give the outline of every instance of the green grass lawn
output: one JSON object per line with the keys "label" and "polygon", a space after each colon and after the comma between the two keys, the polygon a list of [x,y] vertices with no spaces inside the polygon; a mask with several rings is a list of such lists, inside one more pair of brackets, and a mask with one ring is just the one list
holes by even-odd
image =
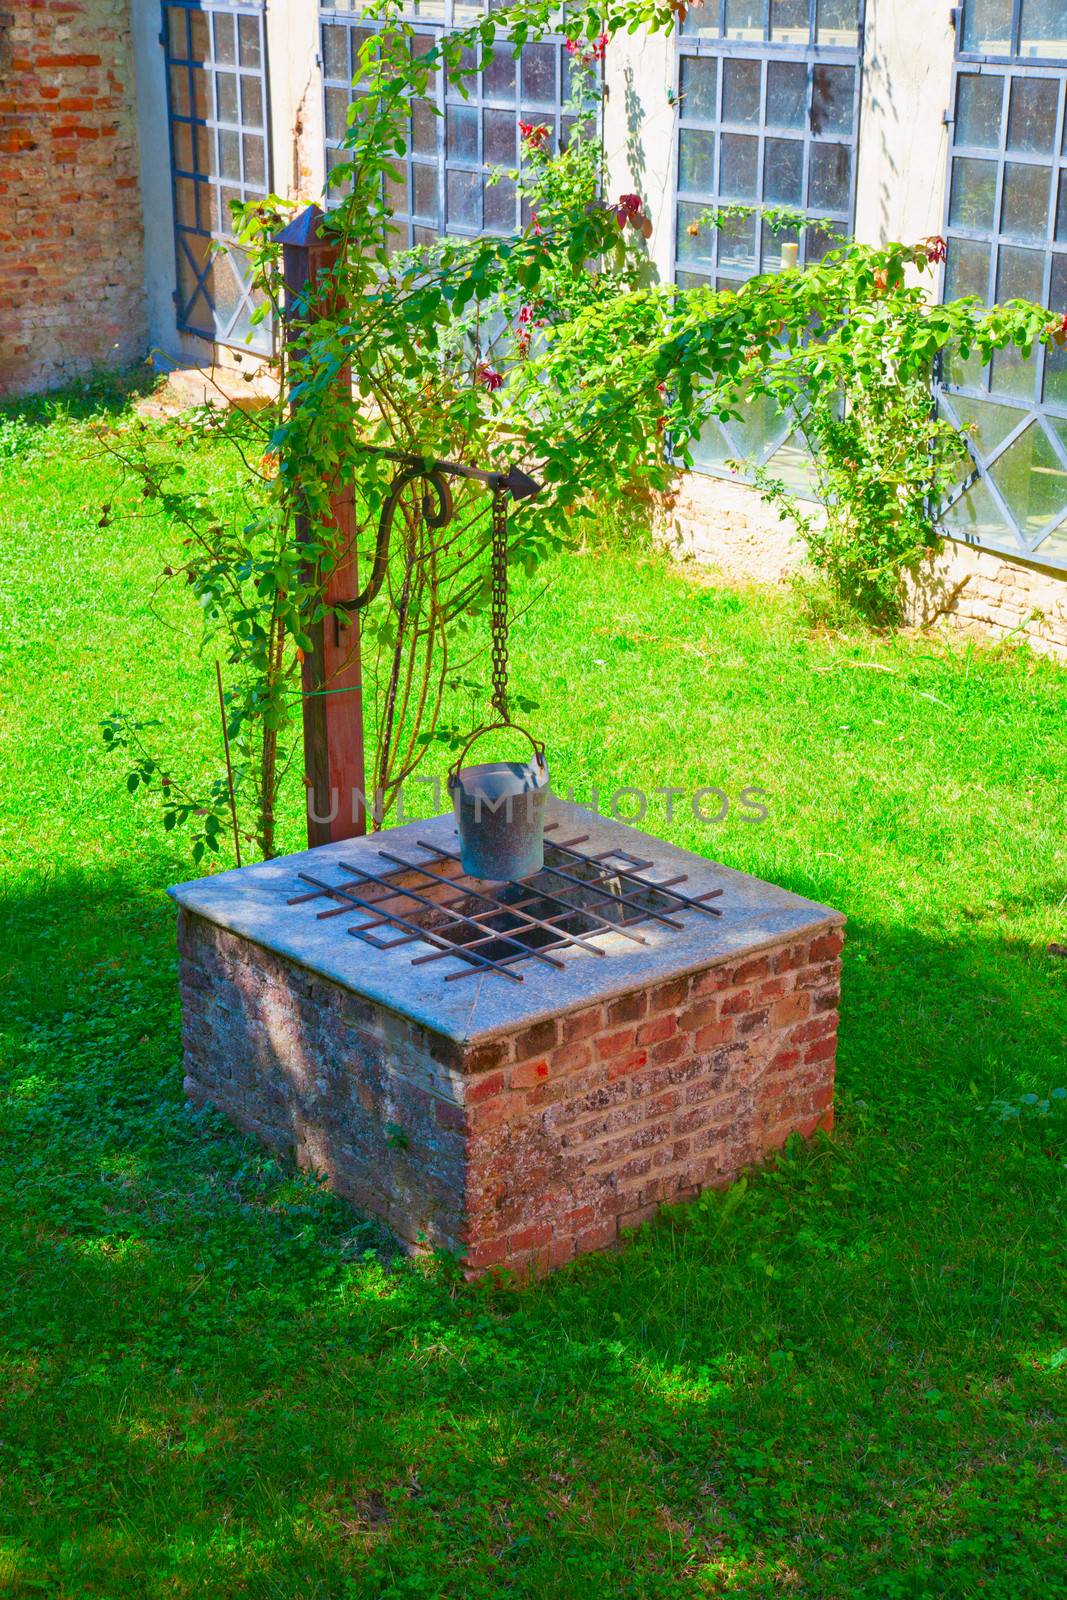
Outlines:
{"label": "green grass lawn", "polygon": [[[1031,1600],[1064,1592],[1067,1101],[1031,1106],[1067,1084],[1067,963],[1046,948],[1067,939],[1067,673],[1022,653],[912,639],[808,637],[783,598],[722,588],[644,553],[594,548],[553,565],[544,599],[516,628],[514,681],[537,699],[558,787],[607,795],[623,784],[765,788],[769,820],[706,826],[654,802],[648,830],[837,906],[848,914],[836,1131],[745,1186],[679,1211],[533,1288],[460,1287],[446,1268],[395,1259],[373,1227],[182,1096],[173,921],[163,888],[192,869],[101,747],[97,723],[116,704],[162,719],[161,739],[206,763],[214,758],[213,662],[196,657],[196,624],[180,595],[152,615],[151,581],[171,551],[157,523],[124,517],[99,527],[101,501],[127,509],[92,448],[87,418],[19,424],[0,420],[0,744],[3,871],[0,1192],[0,1595],[366,1600],[799,1595],[812,1600],[941,1596]],[[293,808],[282,843],[301,843]]]}

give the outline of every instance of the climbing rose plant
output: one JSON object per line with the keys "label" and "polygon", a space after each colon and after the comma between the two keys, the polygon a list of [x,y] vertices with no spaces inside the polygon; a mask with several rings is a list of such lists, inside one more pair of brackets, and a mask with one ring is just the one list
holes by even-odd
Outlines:
{"label": "climbing rose plant", "polygon": [[[356,89],[341,163],[329,174],[334,204],[321,228],[336,261],[289,304],[290,341],[276,362],[280,397],[262,413],[208,412],[186,419],[178,451],[171,433],[105,439],[143,495],[184,541],[164,580],[188,582],[201,606],[205,648],[221,659],[237,832],[255,852],[273,854],[280,788],[300,779],[301,666],[314,626],[350,623],[326,597],[331,572],[350,556],[333,517],[338,501],[351,500],[361,575],[379,559],[382,585],[359,614],[377,822],[437,737],[456,742],[465,730],[441,726],[447,689],[468,694],[473,722],[486,692],[481,626],[489,597],[487,496],[477,485],[458,484],[454,518],[444,526],[426,512],[424,481],[410,485],[385,553],[376,547],[379,518],[401,452],[502,470],[518,463],[545,486],[511,516],[509,561],[531,571],[615,498],[666,489],[710,417],[734,415],[755,397],[802,417],[816,440],[828,431],[834,396],[873,403],[887,385],[915,397],[941,350],[981,351],[1060,336],[1045,310],[1019,303],[986,311],[970,300],[937,307],[908,274],[934,265],[929,246],[843,247],[808,269],[754,279],[732,292],[648,285],[646,246],[654,224],[641,194],[605,195],[595,122],[597,73],[619,30],[672,27],[678,7],[625,0],[568,12],[569,51],[577,69],[577,126],[565,152],[554,151],[541,124],[522,127],[520,167],[499,179],[517,183],[529,220],[519,233],[401,250],[389,197],[401,171],[412,100],[429,104],[438,72],[462,93],[495,47],[514,49],[551,31],[557,12],[543,0],[523,0],[429,41],[383,3],[358,50]],[[196,848],[216,851],[229,833],[229,776],[199,786],[150,746],[151,732],[119,712],[104,731],[111,747],[132,752],[131,785],[156,794],[167,827],[191,826]],[[275,198],[236,210],[264,316],[281,317],[285,298],[278,231],[295,208]],[[232,454],[240,469],[223,494],[187,487],[182,456],[193,444]],[[850,530],[891,528],[893,463],[883,451]],[[909,488],[903,501],[908,551],[916,543],[915,500]],[[941,485],[948,468],[937,464],[918,499]],[[847,443],[859,453],[876,437],[869,429]]]}

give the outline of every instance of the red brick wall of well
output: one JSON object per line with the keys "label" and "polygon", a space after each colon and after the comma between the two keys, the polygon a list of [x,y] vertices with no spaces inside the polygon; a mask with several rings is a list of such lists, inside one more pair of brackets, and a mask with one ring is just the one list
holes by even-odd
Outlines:
{"label": "red brick wall of well", "polygon": [[466,1228],[468,1272],[494,1268],[545,1270],[587,1251],[609,1247],[624,1229],[649,1219],[662,1204],[688,1200],[707,1187],[721,1185],[775,1151],[794,1130],[805,1137],[832,1126],[842,933],[831,927],[802,943],[783,944],[739,963],[724,964],[537,1025],[513,1038],[482,1046],[484,1069],[464,1081],[463,1093],[468,1149]]}
{"label": "red brick wall of well", "polygon": [[146,339],[143,285],[143,246],[129,0],[4,0],[0,7],[0,397],[16,396],[59,385],[96,368],[126,364],[144,354]]}
{"label": "red brick wall of well", "polygon": [[463,1255],[469,1276],[502,1266],[518,1272],[547,1270],[580,1254],[613,1245],[622,1230],[650,1218],[660,1205],[690,1199],[766,1158],[794,1131],[804,1136],[832,1125],[842,934],[835,924],[809,936],[518,1029],[512,1035],[469,1043],[444,1037],[183,910],[178,926],[186,1093],[196,1102],[211,1102],[243,1129],[323,1175],[340,1195],[383,1221],[410,1247],[440,1246]]}

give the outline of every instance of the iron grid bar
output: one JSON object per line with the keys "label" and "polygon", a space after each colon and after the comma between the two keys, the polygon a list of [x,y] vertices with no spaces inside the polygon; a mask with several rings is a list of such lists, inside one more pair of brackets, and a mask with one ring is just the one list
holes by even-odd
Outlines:
{"label": "iron grid bar", "polygon": [[[421,928],[396,912],[390,912],[387,919],[414,933],[416,937],[431,936],[426,941],[496,970],[504,970],[491,958],[480,954],[469,945],[457,946],[435,934],[434,930]],[[441,909],[438,903],[408,888],[399,889],[382,878],[361,868],[338,863],[346,870],[358,874],[361,880],[390,889],[432,910]],[[563,964],[524,945],[521,941],[501,932],[498,938],[546,964],[562,969]],[[354,895],[347,885],[331,887],[320,884],[332,894],[344,896],[364,909],[375,910],[376,902],[368,903],[364,897]],[[481,927],[474,919],[449,910],[448,914],[454,922]],[[348,928],[347,933],[357,937],[365,937],[365,928]],[[312,883],[318,881],[303,873],[301,877]],[[470,950],[469,958],[463,954]],[[370,944],[378,942],[367,939]]]}
{"label": "iron grid bar", "polygon": [[[420,839],[415,845],[429,853],[430,861],[412,862],[383,849],[377,854],[400,871],[380,875],[349,862],[335,863],[355,881],[332,885],[308,873],[297,874],[312,889],[287,900],[293,906],[323,897],[340,902],[316,913],[319,921],[358,910],[370,918],[345,930],[374,948],[388,950],[421,941],[432,948],[412,959],[415,966],[452,956],[460,963],[459,970],[445,974],[445,982],[483,972],[497,972],[517,983],[524,977],[511,968],[530,959],[562,971],[564,963],[548,952],[577,946],[602,958],[608,953],[592,939],[612,931],[635,943],[647,945],[646,938],[633,927],[646,919],[680,931],[677,912],[690,909],[721,917],[721,910],[706,903],[722,894],[719,888],[691,897],[673,887],[687,880],[684,873],[656,883],[642,876],[656,864],[617,847],[592,856],[577,848],[589,838],[582,834],[564,841],[547,840],[547,846],[571,866],[591,868],[592,876],[583,877],[550,860],[528,880],[505,880],[491,892],[463,873],[458,853]],[[449,933],[468,928],[475,936],[457,944],[441,930],[412,920],[415,907],[440,914]],[[615,922],[592,906],[573,903],[577,889],[609,903],[631,920]],[[402,872],[455,892],[437,899],[396,881]],[[640,902],[634,891],[661,898],[661,910]],[[557,890],[534,887],[545,876],[561,881]],[[560,908],[537,917],[528,907],[548,904]],[[579,933],[566,925],[578,917],[590,924]],[[539,947],[526,941],[534,932],[547,938]],[[504,890],[517,891],[518,898],[508,901],[499,897]],[[395,938],[375,937],[378,929],[394,932]],[[442,870],[452,862],[461,868],[457,873]],[[500,917],[508,919],[505,928],[493,926]],[[458,910],[473,903],[481,909]]]}
{"label": "iron grid bar", "polygon": [[[607,930],[616,931],[618,925],[590,910],[574,906],[561,896],[541,891],[529,891],[523,901],[505,903],[474,889],[465,889],[462,897],[476,896],[488,902],[492,909],[486,913],[480,913],[479,917],[497,914],[502,911],[517,912],[524,906],[540,900],[553,900],[565,907],[565,916],[579,911],[604,925]],[[424,866],[416,866],[384,851],[379,851],[385,858],[411,870],[420,872],[440,883],[453,884],[460,880],[436,873]],[[532,925],[545,927],[554,925],[555,918],[546,921],[524,914]],[[647,942],[641,935],[622,929],[634,941],[643,944]],[[604,953],[599,947],[587,945],[599,955]],[[422,845],[423,849],[438,847]]]}

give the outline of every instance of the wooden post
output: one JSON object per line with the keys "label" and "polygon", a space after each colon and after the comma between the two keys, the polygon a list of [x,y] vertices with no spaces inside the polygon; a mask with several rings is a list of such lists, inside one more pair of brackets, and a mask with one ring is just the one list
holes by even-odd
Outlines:
{"label": "wooden post", "polygon": [[[303,661],[303,715],[308,844],[312,847],[366,833],[364,754],[359,619],[353,612],[347,625],[336,624],[332,617],[307,629],[313,647]],[[285,337],[289,349],[298,351],[297,306],[301,294],[320,272],[336,265],[339,246],[321,234],[323,211],[313,204],[292,220],[277,237],[282,244],[285,288]],[[349,601],[359,593],[354,492],[350,483],[331,494],[329,523],[336,531],[340,558],[326,581],[325,601]],[[336,382],[343,391],[352,382],[347,365],[338,373]],[[298,519],[298,538],[307,539],[307,518]]]}

